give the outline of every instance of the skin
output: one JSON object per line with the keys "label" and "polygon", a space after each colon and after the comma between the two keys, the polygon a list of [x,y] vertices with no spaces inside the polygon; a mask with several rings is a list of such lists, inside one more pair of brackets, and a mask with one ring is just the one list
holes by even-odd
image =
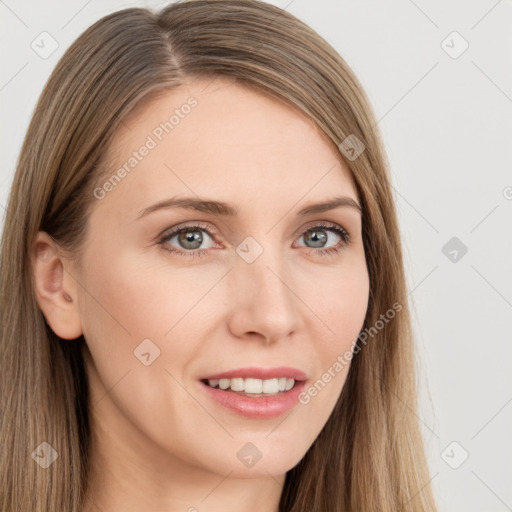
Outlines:
{"label": "skin", "polygon": [[[33,256],[37,301],[54,333],[73,344],[82,333],[86,341],[84,355],[90,382],[93,441],[91,482],[86,502],[85,512],[141,511],[277,511],[286,472],[300,461],[327,421],[344,386],[348,364],[306,405],[298,403],[289,415],[268,419],[246,419],[209,399],[198,379],[216,373],[245,366],[291,366],[304,371],[312,384],[352,345],[362,327],[368,304],[369,282],[362,239],[360,212],[347,206],[303,217],[295,213],[304,206],[344,194],[359,202],[351,175],[336,148],[308,118],[283,103],[225,79],[193,80],[136,109],[116,136],[110,155],[115,159],[114,173],[145,141],[155,128],[193,95],[199,104],[102,200],[94,200],[83,253],[78,258],[64,253],[45,232],[38,233]],[[185,209],[158,210],[136,221],[142,209],[174,196],[191,196],[234,203],[240,214],[233,218]],[[194,259],[167,252],[157,239],[175,225],[203,222],[213,235],[200,230],[204,240],[199,249],[192,249],[174,236],[164,243],[184,252],[204,249],[205,256]],[[348,230],[351,238],[348,245],[331,229],[319,228],[329,238],[318,245],[306,236],[309,230],[323,220]],[[133,353],[144,339],[151,339],[161,354],[147,367]],[[248,263],[235,250],[250,235],[264,250],[254,262]],[[262,458],[250,468],[241,463],[236,454],[249,441],[261,452]],[[319,254],[319,248],[341,246],[338,254]]]}

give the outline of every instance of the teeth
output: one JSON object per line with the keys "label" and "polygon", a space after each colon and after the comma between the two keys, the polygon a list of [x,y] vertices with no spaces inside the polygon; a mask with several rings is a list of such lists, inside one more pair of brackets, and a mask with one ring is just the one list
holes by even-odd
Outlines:
{"label": "teeth", "polygon": [[275,393],[279,391],[279,386],[277,377],[272,379],[264,380],[262,382],[262,391],[260,392],[269,393]]}
{"label": "teeth", "polygon": [[242,378],[232,378],[230,382],[230,387],[232,391],[244,391],[244,379]]}
{"label": "teeth", "polygon": [[[259,379],[248,378],[244,380],[240,379],[242,382],[239,387],[243,387],[243,391],[254,394],[258,394],[262,393],[263,389],[263,380]],[[274,391],[270,390],[269,393]]]}
{"label": "teeth", "polygon": [[214,388],[218,386],[221,390],[231,389],[233,391],[243,392],[256,395],[265,394],[273,395],[285,391],[292,389],[295,383],[295,379],[283,377],[261,380],[263,379],[248,378],[218,379],[209,379],[208,382],[209,386]]}

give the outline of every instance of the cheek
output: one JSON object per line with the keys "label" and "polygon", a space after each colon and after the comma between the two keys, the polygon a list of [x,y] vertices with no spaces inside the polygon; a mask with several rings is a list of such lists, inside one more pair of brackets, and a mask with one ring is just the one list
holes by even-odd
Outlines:
{"label": "cheek", "polygon": [[[173,294],[181,291],[169,289],[168,283],[163,282],[160,269],[141,266],[142,255],[135,256],[128,251],[124,252],[103,242],[91,249],[88,255],[87,272],[80,276],[80,282],[87,283],[79,298],[84,337],[91,353],[99,378],[106,389],[110,389],[127,371],[131,372],[127,378],[131,383],[147,381],[147,386],[152,386],[155,371],[138,374],[156,366],[144,366],[142,354],[149,351],[151,359],[158,363],[167,358],[164,335],[176,320],[173,317],[174,307],[169,307]],[[151,340],[149,345],[145,340]]]}
{"label": "cheek", "polygon": [[222,276],[222,272],[203,271],[199,272],[198,268],[171,267],[164,256],[150,257],[127,250],[123,252],[105,244],[102,251],[98,250],[92,251],[88,263],[89,273],[81,276],[80,281],[88,284],[80,299],[80,305],[84,335],[104,388],[110,389],[129,370],[129,381],[137,384],[137,388],[145,397],[157,393],[159,380],[166,382],[171,378],[163,369],[168,369],[176,379],[182,382],[190,364],[201,355],[201,345],[204,339],[205,320],[219,306],[206,297],[201,300]]}
{"label": "cheek", "polygon": [[322,354],[332,358],[333,352],[350,347],[357,337],[363,325],[367,310],[369,297],[369,278],[364,258],[349,260],[338,268],[332,268],[315,275],[311,280],[318,284],[311,291],[311,285],[304,282],[301,286],[308,287],[307,296],[311,297],[306,302],[314,315],[317,328],[323,330],[324,336],[318,337],[325,342],[320,345]]}
{"label": "cheek", "polygon": [[212,285],[215,280],[215,275],[209,278],[199,279],[192,269],[176,268],[172,269],[163,257],[152,257],[133,251],[120,252],[117,248],[110,257],[107,250],[94,252],[90,260],[90,272],[81,279],[87,284],[83,299],[86,307],[82,308],[89,318],[94,318],[94,325],[102,324],[103,330],[110,329],[117,331],[124,337],[129,334],[133,340],[155,337],[160,339],[179,321]]}
{"label": "cheek", "polygon": [[327,420],[334,407],[343,387],[352,361],[354,345],[363,326],[368,306],[369,292],[369,279],[366,266],[360,259],[353,265],[348,265],[331,274],[330,279],[317,277],[318,287],[307,304],[313,313],[306,315],[309,322],[307,329],[311,334],[314,351],[314,356],[319,363],[315,376],[301,395],[300,404],[308,410],[308,414],[315,415],[322,423]]}

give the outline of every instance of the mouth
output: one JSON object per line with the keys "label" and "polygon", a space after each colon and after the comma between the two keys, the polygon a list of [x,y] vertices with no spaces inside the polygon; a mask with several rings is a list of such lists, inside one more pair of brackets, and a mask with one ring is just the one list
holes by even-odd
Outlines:
{"label": "mouth", "polygon": [[283,377],[279,377],[267,379],[262,379],[251,377],[245,378],[238,377],[234,378],[208,379],[201,379],[202,383],[211,388],[234,393],[245,396],[252,397],[258,397],[273,396],[282,394],[294,388],[298,382],[293,378]]}
{"label": "mouth", "polygon": [[208,397],[221,406],[246,418],[261,419],[278,417],[288,412],[297,405],[301,393],[304,389],[308,378],[306,374],[298,369],[283,366],[272,368],[260,368],[256,367],[242,368],[200,378],[200,385]]}

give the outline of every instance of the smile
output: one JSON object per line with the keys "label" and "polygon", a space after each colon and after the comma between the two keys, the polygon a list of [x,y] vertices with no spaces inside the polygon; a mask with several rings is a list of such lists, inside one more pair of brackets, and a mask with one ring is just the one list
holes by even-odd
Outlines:
{"label": "smile", "polygon": [[262,419],[275,417],[285,414],[298,404],[298,399],[306,384],[307,377],[305,373],[297,369],[288,367],[264,368],[254,368],[243,368],[208,376],[200,379],[199,384],[209,398],[215,403],[230,411],[247,418]]}
{"label": "smile", "polygon": [[292,378],[280,377],[281,378],[263,379],[253,378],[209,379],[202,382],[213,388],[217,388],[221,390],[237,392],[249,396],[270,396],[278,394],[281,392],[288,391],[294,387],[296,381]]}

